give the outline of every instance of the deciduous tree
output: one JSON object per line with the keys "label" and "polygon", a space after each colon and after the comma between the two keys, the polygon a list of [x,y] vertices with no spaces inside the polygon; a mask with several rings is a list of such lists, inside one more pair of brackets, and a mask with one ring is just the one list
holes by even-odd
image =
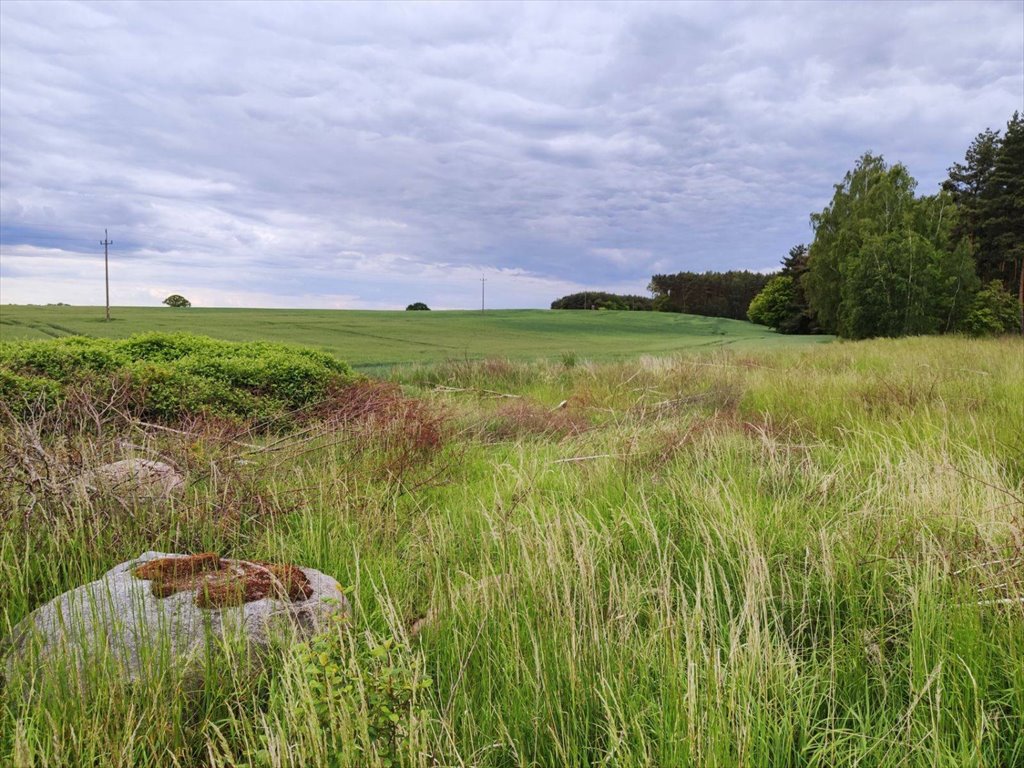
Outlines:
{"label": "deciduous tree", "polygon": [[963,313],[976,281],[968,256],[953,246],[952,229],[957,223],[956,211],[949,193],[916,199],[916,182],[900,163],[888,167],[880,156],[865,154],[837,187],[832,201],[821,213],[811,215],[816,237],[810,248],[809,268],[803,282],[811,306],[824,330],[853,338],[930,333],[951,330]]}

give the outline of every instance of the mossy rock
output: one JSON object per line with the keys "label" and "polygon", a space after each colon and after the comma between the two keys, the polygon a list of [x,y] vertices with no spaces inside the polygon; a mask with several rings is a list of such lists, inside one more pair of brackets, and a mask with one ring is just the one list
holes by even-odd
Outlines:
{"label": "mossy rock", "polygon": [[31,675],[56,658],[68,659],[81,670],[99,656],[115,662],[129,677],[136,678],[156,664],[168,662],[179,669],[193,670],[210,657],[211,643],[239,642],[252,650],[264,650],[272,644],[304,640],[322,628],[330,616],[349,613],[349,605],[337,580],[316,570],[299,566],[222,558],[212,552],[195,555],[148,552],[135,560],[117,565],[98,580],[64,593],[42,606],[15,627],[4,664],[7,675]]}

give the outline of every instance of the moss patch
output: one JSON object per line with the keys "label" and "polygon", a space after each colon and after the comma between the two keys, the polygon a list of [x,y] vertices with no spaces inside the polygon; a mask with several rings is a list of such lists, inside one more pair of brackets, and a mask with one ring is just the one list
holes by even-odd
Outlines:
{"label": "moss patch", "polygon": [[194,591],[196,606],[209,609],[241,605],[268,597],[296,602],[308,599],[313,591],[308,579],[299,567],[264,562],[224,559],[212,552],[182,557],[159,558],[140,565],[132,571],[136,578],[151,581],[151,593],[160,599],[182,591]]}

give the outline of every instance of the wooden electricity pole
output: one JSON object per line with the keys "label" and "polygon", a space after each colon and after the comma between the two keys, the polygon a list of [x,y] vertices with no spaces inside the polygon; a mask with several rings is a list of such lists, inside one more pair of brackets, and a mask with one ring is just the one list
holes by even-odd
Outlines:
{"label": "wooden electricity pole", "polygon": [[105,239],[101,243],[104,247],[105,275],[105,290],[106,296],[105,315],[105,319],[108,323],[110,319],[109,282],[109,262],[108,247],[113,243],[109,240],[107,231],[105,228]]}
{"label": "wooden electricity pole", "polygon": [[483,313],[485,310],[485,288],[486,278],[482,276],[480,280],[481,280],[481,312]]}

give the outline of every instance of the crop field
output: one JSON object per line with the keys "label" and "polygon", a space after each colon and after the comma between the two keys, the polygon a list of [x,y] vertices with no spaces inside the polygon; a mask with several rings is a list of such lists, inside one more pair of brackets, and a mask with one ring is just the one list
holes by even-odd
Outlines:
{"label": "crop field", "polygon": [[[818,766],[946,768],[1024,766],[1024,344],[1018,339],[917,338],[817,344],[752,344],[756,331],[715,348],[594,362],[550,328],[604,329],[619,356],[651,330],[655,349],[693,319],[669,316],[508,312],[482,319],[453,314],[383,318],[384,335],[458,326],[473,352],[487,352],[471,330],[500,327],[535,359],[452,359],[397,367],[388,380],[355,378],[273,433],[211,414],[143,410],[155,390],[109,388],[0,418],[0,637],[48,601],[149,550],[309,566],[338,579],[352,605],[352,615],[305,641],[278,646],[255,664],[228,641],[208,647],[199,680],[154,654],[144,676],[128,680],[105,656],[80,669],[71,657],[9,664],[0,697],[0,763],[21,766],[416,766]],[[69,493],[66,479],[92,466],[133,457],[160,459],[185,472],[185,491],[164,502],[119,495]],[[236,371],[240,387],[260,373],[253,397],[268,398],[291,357],[278,349],[275,366],[242,366],[229,348],[205,342],[186,374],[198,377]],[[7,364],[54,372],[72,390],[78,377],[67,365],[107,365],[90,341],[73,356],[6,353]],[[221,335],[256,333],[249,313],[190,311],[179,316]],[[279,339],[308,315],[324,318],[299,329],[328,347],[334,313],[266,313]],[[125,371],[138,371],[140,354],[170,349],[149,341],[116,347]],[[548,322],[549,346],[529,347],[523,329]],[[18,310],[3,329],[23,332],[44,315]],[[160,310],[118,311],[125,329],[149,316],[180,317]],[[230,389],[210,389],[201,406],[240,402]],[[359,340],[368,360],[405,360],[398,353],[372,356],[372,342]],[[83,310],[69,310],[59,325],[77,330]],[[217,353],[226,365],[201,365]]]}
{"label": "crop field", "polygon": [[119,337],[153,331],[203,334],[230,341],[261,340],[302,344],[332,353],[359,370],[382,369],[396,365],[494,357],[529,359],[574,354],[583,359],[614,360],[644,354],[664,354],[694,348],[788,346],[823,343],[832,337],[786,337],[752,324],[735,320],[653,312],[513,310],[479,312],[461,311],[401,312],[314,310],[112,308],[112,322],[103,321],[103,307],[19,306],[0,306],[0,340],[40,339],[76,334],[97,337]]}

